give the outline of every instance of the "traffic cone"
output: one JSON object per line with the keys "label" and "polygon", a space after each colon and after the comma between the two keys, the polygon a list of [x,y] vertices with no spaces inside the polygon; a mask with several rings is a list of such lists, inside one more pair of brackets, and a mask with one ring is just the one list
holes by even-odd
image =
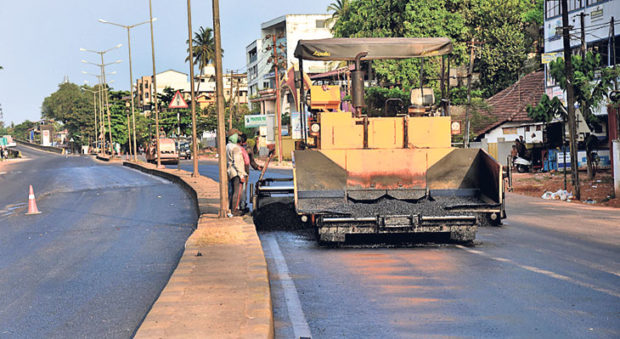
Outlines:
{"label": "traffic cone", "polygon": [[26,215],[38,214],[42,213],[38,210],[36,203],[35,197],[32,185],[30,185],[29,192],[28,211]]}

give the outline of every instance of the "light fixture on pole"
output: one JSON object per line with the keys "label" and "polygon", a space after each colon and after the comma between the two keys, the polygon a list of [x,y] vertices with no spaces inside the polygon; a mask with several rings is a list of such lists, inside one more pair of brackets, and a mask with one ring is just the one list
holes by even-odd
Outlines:
{"label": "light fixture on pole", "polygon": [[[95,53],[100,55],[101,59],[101,64],[97,64],[89,62],[85,60],[82,60],[83,63],[92,64],[100,66],[103,79],[104,88],[105,92],[105,103],[108,119],[109,134],[110,144],[110,153],[113,157],[112,142],[111,115],[109,109],[109,102],[108,93],[106,85],[105,70],[105,66],[112,64],[105,64],[104,59],[104,54],[114,49],[120,48],[123,44],[119,44],[115,46],[106,50],[100,51],[91,50],[83,48],[80,48],[80,51]],[[120,63],[121,61],[120,59],[113,63]]]}
{"label": "light fixture on pole", "polygon": [[133,81],[132,67],[131,46],[130,29],[157,20],[157,18],[154,18],[150,21],[146,21],[132,25],[123,25],[116,23],[110,22],[103,19],[98,19],[99,22],[125,28],[127,31],[128,46],[129,62],[130,92],[131,98],[131,109],[133,128],[133,160],[137,162],[137,156],[136,149],[137,151],[136,132],[136,122],[135,117]]}

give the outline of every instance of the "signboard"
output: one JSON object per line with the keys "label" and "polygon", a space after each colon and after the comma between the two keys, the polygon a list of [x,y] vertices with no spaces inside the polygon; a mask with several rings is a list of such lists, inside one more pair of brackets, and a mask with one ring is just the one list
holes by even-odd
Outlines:
{"label": "signboard", "polygon": [[558,58],[562,58],[564,53],[562,52],[554,52],[552,53],[543,53],[541,57],[541,63],[543,64],[547,64],[551,62],[551,61],[555,61]]}
{"label": "signboard", "polygon": [[451,124],[451,135],[460,135],[461,133],[461,121],[452,121]]}
{"label": "signboard", "polygon": [[260,115],[245,115],[244,117],[245,123],[245,127],[248,128],[253,128],[257,127],[266,126],[268,125],[267,119],[267,115],[262,115],[258,114]]}
{"label": "signboard", "polygon": [[50,131],[46,129],[41,131],[42,135],[42,145],[45,146],[51,146],[50,137]]}
{"label": "signboard", "polygon": [[301,119],[300,114],[296,112],[292,112],[290,122],[291,120],[291,129],[292,129],[291,133],[292,139],[297,140],[303,139],[302,138],[302,134]]}
{"label": "signboard", "polygon": [[188,105],[181,95],[180,91],[176,91],[176,92],[171,101],[169,105],[169,108],[188,108]]}

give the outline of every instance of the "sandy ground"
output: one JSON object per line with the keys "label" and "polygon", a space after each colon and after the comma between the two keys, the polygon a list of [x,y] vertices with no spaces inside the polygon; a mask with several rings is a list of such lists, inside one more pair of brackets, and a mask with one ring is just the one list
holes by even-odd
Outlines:
{"label": "sandy ground", "polygon": [[[604,206],[620,208],[620,198],[613,196],[613,179],[610,170],[604,170],[598,172],[593,180],[587,179],[587,175],[584,171],[579,173],[581,193],[581,201],[573,200],[570,202],[581,203],[586,203],[600,206]],[[513,175],[513,182],[514,192],[525,195],[537,197],[541,197],[545,191],[555,192],[564,188],[564,176],[563,172],[547,173],[515,173]],[[572,180],[569,172],[567,175],[567,191],[575,193],[571,182]]]}

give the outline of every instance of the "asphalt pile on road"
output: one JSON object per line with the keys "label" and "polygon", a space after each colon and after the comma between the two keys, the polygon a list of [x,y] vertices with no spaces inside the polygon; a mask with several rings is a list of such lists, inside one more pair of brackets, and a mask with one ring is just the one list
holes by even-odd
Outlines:
{"label": "asphalt pile on road", "polygon": [[355,217],[372,217],[380,215],[415,215],[420,214],[424,216],[433,216],[460,215],[464,213],[453,210],[455,208],[465,207],[469,206],[473,207],[478,206],[482,203],[479,199],[472,197],[444,196],[431,199],[421,199],[416,202],[400,200],[385,196],[379,199],[370,201],[350,201],[334,206],[321,206],[319,199],[317,199],[317,211],[328,214],[345,215]]}
{"label": "asphalt pile on road", "polygon": [[296,230],[308,227],[308,223],[303,223],[295,211],[294,201],[289,201],[275,200],[275,201],[262,204],[260,209],[253,211],[253,220],[257,230],[265,231],[286,230]]}

